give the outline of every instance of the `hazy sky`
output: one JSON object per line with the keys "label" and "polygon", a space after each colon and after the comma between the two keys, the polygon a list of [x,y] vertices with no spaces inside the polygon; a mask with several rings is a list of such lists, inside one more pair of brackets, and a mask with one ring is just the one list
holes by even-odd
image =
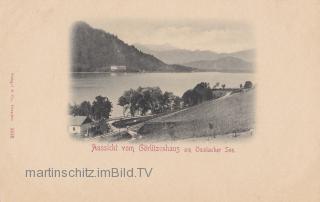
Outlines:
{"label": "hazy sky", "polygon": [[135,43],[148,44],[154,44],[158,45],[163,44],[169,44],[177,48],[193,50],[209,50],[219,52],[230,52],[254,48],[254,38],[251,27],[247,24],[235,22],[213,21],[212,20],[198,21],[193,20],[179,21],[169,21],[138,19],[132,20],[120,19],[112,20],[89,22],[88,23],[94,27],[98,28],[117,35],[121,39],[127,43],[131,44]]}

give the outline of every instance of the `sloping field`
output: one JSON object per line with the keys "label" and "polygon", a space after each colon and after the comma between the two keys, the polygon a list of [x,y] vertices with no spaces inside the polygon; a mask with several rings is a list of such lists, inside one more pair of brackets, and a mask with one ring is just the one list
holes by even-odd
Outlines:
{"label": "sloping field", "polygon": [[193,107],[156,118],[146,122],[137,132],[145,138],[155,138],[161,140],[190,138],[208,136],[213,136],[246,131],[252,129],[254,126],[254,104],[255,90],[253,89],[248,91],[234,94],[212,101],[208,101]]}

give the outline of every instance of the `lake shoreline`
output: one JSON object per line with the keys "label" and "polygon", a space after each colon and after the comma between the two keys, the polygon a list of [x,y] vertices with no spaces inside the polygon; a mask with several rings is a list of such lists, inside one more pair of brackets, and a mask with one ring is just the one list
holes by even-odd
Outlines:
{"label": "lake shoreline", "polygon": [[111,117],[118,117],[123,115],[123,111],[122,107],[118,105],[118,98],[126,91],[130,89],[136,89],[139,87],[160,87],[163,92],[166,91],[174,93],[176,95],[181,97],[186,90],[194,88],[195,85],[201,82],[208,82],[213,86],[218,82],[226,85],[226,88],[237,88],[247,80],[254,81],[254,74],[250,73],[232,73],[210,72],[182,72],[172,73],[163,72],[127,73],[128,72],[122,73],[105,72],[101,73],[93,72],[86,73],[82,72],[72,72],[70,75],[70,95],[71,95],[69,103],[75,103],[79,104],[84,101],[92,101],[99,95],[106,97],[111,101],[113,106],[112,110]]}

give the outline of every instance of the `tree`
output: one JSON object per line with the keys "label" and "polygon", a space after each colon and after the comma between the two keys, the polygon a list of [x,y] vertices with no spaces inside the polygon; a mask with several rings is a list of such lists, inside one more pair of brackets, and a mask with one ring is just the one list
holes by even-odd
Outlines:
{"label": "tree", "polygon": [[79,105],[76,104],[72,105],[69,104],[69,114],[73,116],[78,116],[80,113],[80,109]]}
{"label": "tree", "polygon": [[163,111],[166,112],[164,111],[169,111],[173,109],[174,100],[176,96],[171,92],[167,92],[167,91],[163,94],[162,99],[162,103],[161,103],[163,107]]}
{"label": "tree", "polygon": [[224,84],[222,84],[222,89],[225,89],[226,85]]}
{"label": "tree", "polygon": [[245,90],[246,89],[254,87],[253,86],[252,82],[250,81],[246,81],[244,85]]}
{"label": "tree", "polygon": [[97,96],[93,102],[92,107],[93,116],[95,120],[99,120],[103,118],[104,118],[108,119],[110,115],[112,108],[112,104],[108,99],[107,97],[103,97],[99,95],[100,96]]}
{"label": "tree", "polygon": [[184,104],[184,106],[192,106],[196,104],[197,102],[197,97],[193,90],[191,89],[188,90],[184,93],[182,97]]}
{"label": "tree", "polygon": [[220,84],[220,82],[216,82],[216,83],[213,87],[213,89],[218,88]]}
{"label": "tree", "polygon": [[160,113],[163,112],[163,108],[162,97],[163,95],[161,89],[158,87],[152,87],[150,88],[145,88],[144,91],[149,91],[150,93],[150,95],[149,100],[146,100],[148,103],[150,107],[151,113],[154,114]]}
{"label": "tree", "polygon": [[107,124],[106,120],[103,118],[101,119],[97,122],[95,129],[94,130],[95,135],[96,134],[103,134],[110,131],[110,127],[109,124]]}
{"label": "tree", "polygon": [[88,116],[92,115],[92,107],[90,102],[89,101],[85,101],[81,103],[79,109],[80,113],[79,111],[80,114],[78,115],[84,116]]}
{"label": "tree", "polygon": [[194,87],[194,89],[193,90],[197,99],[196,100],[196,104],[198,104],[204,101],[206,101],[212,99],[213,97],[212,91],[209,84],[210,83],[202,82],[198,84]]}
{"label": "tree", "polygon": [[[134,92],[135,94],[135,90],[131,89],[130,89],[126,91],[125,91],[123,95],[118,99],[118,105],[122,106],[123,108],[123,114],[125,114],[129,108],[130,112],[134,111],[133,110],[133,107],[131,107],[132,103],[131,102],[131,97],[132,99]],[[131,113],[132,117],[134,114]]]}
{"label": "tree", "polygon": [[118,100],[118,105],[122,106],[124,108],[123,111],[124,116],[125,114],[129,109],[129,113],[132,115],[130,116],[134,116],[137,111],[140,111],[140,105],[142,105],[143,104],[141,100],[143,96],[142,95],[138,90],[129,89],[129,90],[124,92],[124,93]]}
{"label": "tree", "polygon": [[179,96],[175,96],[173,102],[172,109],[175,110],[180,109],[181,108],[181,104],[182,100]]}
{"label": "tree", "polygon": [[130,101],[131,103],[130,108],[130,112],[133,117],[138,110],[138,115],[142,109],[141,107],[142,105],[143,99],[143,95],[138,91],[134,91],[131,97]]}
{"label": "tree", "polygon": [[75,116],[89,116],[92,114],[91,103],[89,101],[85,101],[83,102],[79,105],[75,104],[73,105],[69,105],[69,114]]}
{"label": "tree", "polygon": [[141,92],[142,96],[142,98],[139,102],[140,112],[141,115],[145,115],[148,111],[152,109],[152,95],[150,91],[143,88],[139,88],[141,89],[137,89]]}

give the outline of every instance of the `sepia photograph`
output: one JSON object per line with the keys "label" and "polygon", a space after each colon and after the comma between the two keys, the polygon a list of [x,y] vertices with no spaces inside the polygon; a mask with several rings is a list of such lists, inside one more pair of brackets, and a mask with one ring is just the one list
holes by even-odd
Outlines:
{"label": "sepia photograph", "polygon": [[146,141],[161,141],[192,140],[206,141],[224,137],[228,139],[248,137],[254,135],[255,115],[255,105],[256,83],[254,79],[255,65],[255,46],[253,28],[248,24],[243,22],[221,21],[197,21],[193,20],[179,21],[151,21],[144,19],[137,20],[123,19],[112,20],[88,22],[78,21],[71,26],[70,36],[71,50],[70,75],[71,85],[70,89],[71,99],[68,104],[70,121],[68,130],[71,136],[78,139],[89,138],[110,142],[119,141],[141,142]]}

